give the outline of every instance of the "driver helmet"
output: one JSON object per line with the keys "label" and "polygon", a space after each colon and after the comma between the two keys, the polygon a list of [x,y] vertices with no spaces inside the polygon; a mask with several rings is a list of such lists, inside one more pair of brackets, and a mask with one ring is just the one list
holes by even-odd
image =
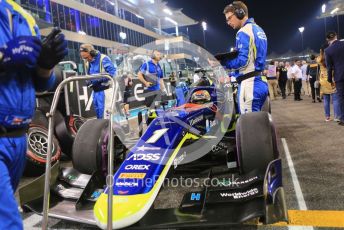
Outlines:
{"label": "driver helmet", "polygon": [[208,91],[206,90],[200,90],[196,91],[192,94],[191,99],[191,103],[198,104],[202,104],[207,103],[211,101],[211,97]]}

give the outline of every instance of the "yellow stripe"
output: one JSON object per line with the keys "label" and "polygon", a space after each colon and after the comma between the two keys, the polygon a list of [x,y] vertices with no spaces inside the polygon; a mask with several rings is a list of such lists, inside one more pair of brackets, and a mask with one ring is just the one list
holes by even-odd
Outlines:
{"label": "yellow stripe", "polygon": [[20,15],[24,17],[24,18],[27,22],[30,28],[31,34],[32,36],[36,36],[37,35],[35,30],[34,28],[36,25],[36,23],[33,17],[20,6],[15,2],[11,0],[10,0],[6,2],[11,5],[15,11],[17,11]]}
{"label": "yellow stripe", "polygon": [[288,210],[289,222],[289,223],[280,222],[280,223],[273,224],[273,226],[304,226],[325,227],[336,227],[338,228],[343,227],[344,229],[344,211],[322,210]]}
{"label": "yellow stripe", "polygon": [[[198,137],[190,133],[187,133],[180,142],[166,164],[157,181],[151,190],[151,191],[145,194],[131,195],[113,195],[113,222],[119,221],[125,218],[130,218],[130,216],[137,214],[149,201],[154,194],[158,190],[159,190],[172,163],[185,141],[189,139],[198,139]],[[107,194],[102,193],[98,199],[94,207],[94,215],[97,220],[104,225],[107,224]]]}

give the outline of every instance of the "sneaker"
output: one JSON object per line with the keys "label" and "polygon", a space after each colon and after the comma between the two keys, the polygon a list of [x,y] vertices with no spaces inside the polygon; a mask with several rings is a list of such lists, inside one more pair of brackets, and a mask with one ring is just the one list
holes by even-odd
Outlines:
{"label": "sneaker", "polygon": [[331,119],[330,117],[326,117],[325,121],[327,122],[332,120]]}
{"label": "sneaker", "polygon": [[340,119],[336,118],[334,118],[335,123],[336,122],[340,122]]}

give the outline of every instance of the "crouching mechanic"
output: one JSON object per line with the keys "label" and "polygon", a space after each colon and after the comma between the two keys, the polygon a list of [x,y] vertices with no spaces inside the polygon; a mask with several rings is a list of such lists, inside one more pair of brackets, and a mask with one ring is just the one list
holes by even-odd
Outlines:
{"label": "crouching mechanic", "polygon": [[263,30],[255,23],[253,18],[248,18],[248,8],[242,1],[234,1],[233,3],[226,6],[224,12],[226,19],[228,25],[235,29],[239,29],[236,36],[236,48],[238,52],[238,56],[236,58],[225,63],[227,68],[234,70],[236,79],[239,84],[238,95],[238,99],[239,109],[241,114],[257,111],[260,111],[268,95],[268,85],[265,78],[262,78],[261,73],[264,69],[267,51],[267,38]]}
{"label": "crouching mechanic", "polygon": [[[80,47],[80,56],[84,61],[86,74],[90,75],[95,74],[101,74],[106,73],[113,77],[114,77],[116,73],[116,69],[110,58],[106,55],[102,54],[97,50],[90,44],[82,44]],[[110,87],[108,78],[102,78],[100,79],[96,79],[87,81],[87,85],[93,89],[93,106],[94,106],[97,118],[98,119],[108,118],[108,114],[105,114],[105,109],[111,107],[111,92],[113,91],[108,88]]]}
{"label": "crouching mechanic", "polygon": [[9,0],[1,0],[0,5],[0,111],[0,221],[0,229],[23,229],[22,221],[14,195],[16,189],[25,166],[27,145],[27,140],[26,133],[35,109],[35,91],[42,91],[47,90],[55,85],[55,77],[52,71],[53,67],[64,58],[67,53],[67,44],[63,34],[56,33],[48,39],[43,40],[43,44],[40,40],[39,30],[33,18],[16,3]]}

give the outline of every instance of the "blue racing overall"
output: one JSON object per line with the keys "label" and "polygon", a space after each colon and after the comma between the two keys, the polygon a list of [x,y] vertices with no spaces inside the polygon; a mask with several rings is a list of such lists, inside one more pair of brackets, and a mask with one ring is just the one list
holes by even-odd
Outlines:
{"label": "blue racing overall", "polygon": [[253,18],[249,18],[245,23],[243,27],[237,32],[236,39],[236,48],[238,51],[238,56],[234,59],[227,62],[225,66],[229,69],[234,70],[234,75],[239,83],[238,96],[238,100],[239,110],[241,114],[256,111],[260,111],[265,101],[268,94],[268,85],[265,78],[261,78],[261,73],[264,69],[267,51],[267,37],[263,30],[255,23]]}
{"label": "blue racing overall", "polygon": [[[105,95],[104,90],[105,90],[109,87],[107,83],[109,79],[105,78],[101,78],[103,79],[90,80],[88,84],[92,85],[93,93],[93,103],[95,110],[97,118],[98,119],[103,119],[104,117],[105,103]],[[86,67],[86,71],[89,75],[103,73],[107,73],[112,77],[114,77],[116,73],[116,69],[114,65],[109,57],[98,52],[98,53],[91,62],[90,61]]]}
{"label": "blue racing overall", "polygon": [[[35,68],[35,64],[31,66],[24,62],[22,58],[18,58],[18,55],[25,56],[27,52],[33,52],[35,45],[29,41],[36,39],[39,43],[39,30],[33,18],[16,3],[10,0],[0,0],[0,7],[0,93],[0,196],[0,229],[23,229],[21,216],[14,195],[25,166],[27,143],[26,131],[34,113],[35,105],[35,91],[43,91],[52,87],[55,82],[55,77],[53,74],[47,79],[38,77]],[[37,51],[35,55],[40,55]],[[20,43],[16,43],[19,39]]]}

